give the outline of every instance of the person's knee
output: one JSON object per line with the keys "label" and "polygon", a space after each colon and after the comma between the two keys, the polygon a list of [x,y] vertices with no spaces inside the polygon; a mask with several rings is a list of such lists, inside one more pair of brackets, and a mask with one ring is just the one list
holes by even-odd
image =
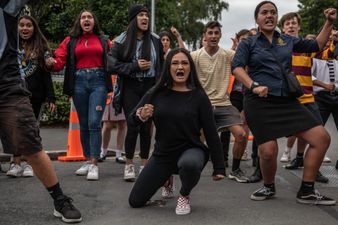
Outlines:
{"label": "person's knee", "polygon": [[202,167],[201,163],[196,162],[192,160],[186,160],[180,163],[179,164],[179,169],[182,170],[192,172],[200,172],[202,168],[200,167]]}
{"label": "person's knee", "polygon": [[321,147],[322,148],[326,150],[329,148],[331,142],[331,138],[328,132],[324,129],[323,130],[319,135],[317,139],[318,140],[316,144],[320,145]]}
{"label": "person's knee", "polygon": [[243,142],[247,141],[247,138],[248,136],[244,129],[243,129],[239,131],[234,134],[235,140],[237,142]]}
{"label": "person's knee", "polygon": [[129,205],[133,208],[139,208],[145,206],[146,202],[147,201],[142,201],[134,196],[132,195],[130,195],[129,198]]}
{"label": "person's knee", "polygon": [[264,150],[262,152],[262,150],[258,153],[260,153],[259,156],[261,160],[270,161],[275,159],[277,155],[274,151]]}

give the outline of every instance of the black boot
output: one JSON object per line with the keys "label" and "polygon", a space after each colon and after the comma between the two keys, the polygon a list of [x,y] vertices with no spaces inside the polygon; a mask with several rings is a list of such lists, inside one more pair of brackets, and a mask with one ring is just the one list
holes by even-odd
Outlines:
{"label": "black boot", "polygon": [[329,179],[323,175],[319,170],[316,176],[316,182],[324,183],[328,183],[329,181]]}
{"label": "black boot", "polygon": [[256,168],[254,172],[249,178],[249,183],[254,183],[258,182],[262,180],[262,176],[260,168]]}

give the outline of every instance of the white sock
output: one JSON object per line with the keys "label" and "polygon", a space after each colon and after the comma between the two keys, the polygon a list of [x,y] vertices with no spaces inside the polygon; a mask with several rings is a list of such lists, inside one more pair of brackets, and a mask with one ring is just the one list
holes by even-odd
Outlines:
{"label": "white sock", "polygon": [[107,155],[107,153],[108,149],[101,148],[101,151],[100,156],[103,157]]}
{"label": "white sock", "polygon": [[291,151],[292,147],[286,147],[285,152],[286,153],[292,152]]}
{"label": "white sock", "polygon": [[116,158],[118,158],[122,156],[121,150],[115,150],[116,154]]}

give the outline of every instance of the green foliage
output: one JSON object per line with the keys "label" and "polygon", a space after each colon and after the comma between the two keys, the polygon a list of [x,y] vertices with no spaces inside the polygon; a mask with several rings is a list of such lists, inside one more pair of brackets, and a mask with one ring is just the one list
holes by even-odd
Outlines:
{"label": "green foliage", "polygon": [[[151,4],[151,0],[142,0],[138,1],[128,0],[62,0],[49,0],[43,1],[35,0],[31,0],[29,6],[30,12],[38,21],[41,29],[49,41],[56,43],[60,43],[70,31],[75,19],[81,10],[88,9],[94,12],[98,17],[102,30],[107,34],[111,36],[118,35],[127,28],[128,7],[136,2],[144,4],[150,9]],[[169,30],[171,26],[175,26],[180,32],[184,40],[189,44],[195,45],[199,40],[202,33],[203,21],[220,19],[222,10],[228,9],[228,5],[225,1],[219,0],[155,0],[155,28],[157,33],[163,30]]]}
{"label": "green foliage", "polygon": [[[298,0],[300,4],[297,6],[300,8],[299,12],[301,16],[302,20],[302,33],[303,35],[310,34],[317,34],[324,23],[325,19],[324,13],[323,13],[325,9],[330,7],[338,9],[338,1],[336,0]],[[336,21],[335,26],[338,27],[338,21]]]}
{"label": "green foliage", "polygon": [[61,82],[57,82],[53,82],[55,92],[56,100],[56,110],[52,113],[46,108],[43,113],[42,118],[41,124],[44,125],[67,124],[69,120],[70,110],[70,103],[67,96],[62,94],[63,88],[63,83]]}

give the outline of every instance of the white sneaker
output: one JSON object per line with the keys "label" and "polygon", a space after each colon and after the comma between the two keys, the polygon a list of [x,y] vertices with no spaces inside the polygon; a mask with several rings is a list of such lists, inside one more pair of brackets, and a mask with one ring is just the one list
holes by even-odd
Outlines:
{"label": "white sneaker", "polygon": [[93,164],[92,163],[89,167],[87,175],[87,180],[98,180],[99,178],[99,170],[97,165]]}
{"label": "white sneaker", "polygon": [[9,170],[7,171],[6,175],[12,177],[21,177],[23,172],[23,170],[21,166],[13,163],[11,163],[10,166]]}
{"label": "white sneaker", "polygon": [[177,215],[185,215],[190,213],[191,212],[190,201],[189,197],[185,197],[181,196],[178,199],[178,200],[175,212],[176,212]]}
{"label": "white sneaker", "polygon": [[331,161],[331,160],[326,154],[323,160],[324,163],[330,163]]}
{"label": "white sneaker", "polygon": [[87,175],[89,168],[89,167],[91,164],[91,163],[87,161],[88,162],[85,162],[77,171],[76,169],[76,173],[75,171],[76,175],[82,176]]}
{"label": "white sneaker", "polygon": [[288,152],[284,151],[280,160],[280,162],[289,162],[291,160],[291,156],[290,152]]}
{"label": "white sneaker", "polygon": [[34,175],[34,173],[32,167],[28,164],[27,164],[22,167],[23,169],[23,171],[22,176],[25,177],[33,177]]}
{"label": "white sneaker", "polygon": [[139,171],[139,176],[144,168],[144,166],[140,166]]}
{"label": "white sneaker", "polygon": [[163,185],[162,190],[162,197],[165,199],[169,199],[174,197],[175,186],[173,185],[170,187],[164,187]]}
{"label": "white sneaker", "polygon": [[134,181],[136,176],[135,173],[134,165],[132,164],[127,164],[129,165],[125,165],[124,174],[124,180],[127,181]]}

